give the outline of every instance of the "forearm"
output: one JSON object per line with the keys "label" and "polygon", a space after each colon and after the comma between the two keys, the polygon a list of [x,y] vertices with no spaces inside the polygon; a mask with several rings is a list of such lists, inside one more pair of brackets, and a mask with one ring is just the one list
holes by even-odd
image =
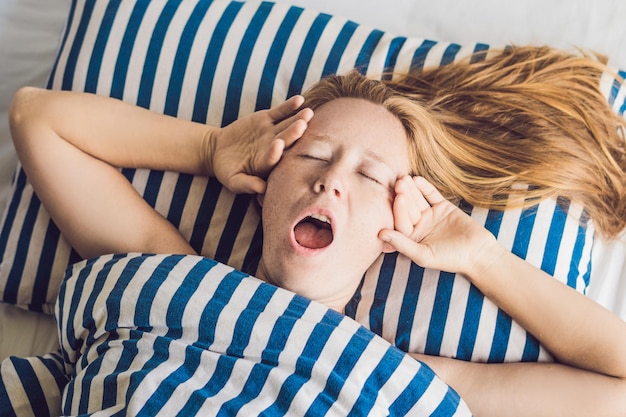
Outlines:
{"label": "forearm", "polygon": [[485,261],[469,274],[472,281],[486,296],[492,300],[539,340],[555,357],[559,362],[622,379],[626,379],[626,323],[618,317],[580,293],[554,279],[542,271],[500,247],[495,253],[487,253],[482,257]]}
{"label": "forearm", "polygon": [[553,363],[521,363],[489,364],[466,362],[452,359],[413,354],[413,356],[431,366],[436,373],[459,393],[476,417],[491,416],[503,417],[508,416],[556,417],[561,416],[573,417],[578,416],[623,416],[626,412],[626,384],[624,380]]}
{"label": "forearm", "polygon": [[42,140],[50,135],[36,134],[40,130],[53,131],[56,135],[82,151],[113,166],[169,170],[207,176],[214,175],[208,163],[210,148],[207,140],[215,128],[159,114],[118,100],[85,93],[51,91],[33,88],[24,88],[17,93],[11,109],[11,122],[16,147],[35,146],[39,144],[28,145],[21,142]]}

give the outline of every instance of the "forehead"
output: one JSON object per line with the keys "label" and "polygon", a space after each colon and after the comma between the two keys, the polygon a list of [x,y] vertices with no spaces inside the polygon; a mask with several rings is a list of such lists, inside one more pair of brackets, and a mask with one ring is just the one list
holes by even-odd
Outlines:
{"label": "forehead", "polygon": [[400,172],[408,172],[409,168],[408,145],[408,139],[403,126],[398,118],[382,106],[362,99],[348,98],[339,98],[331,101],[323,105],[316,110],[307,130],[300,141],[303,146],[312,141],[326,142],[330,146],[356,149],[373,156],[396,168]]}

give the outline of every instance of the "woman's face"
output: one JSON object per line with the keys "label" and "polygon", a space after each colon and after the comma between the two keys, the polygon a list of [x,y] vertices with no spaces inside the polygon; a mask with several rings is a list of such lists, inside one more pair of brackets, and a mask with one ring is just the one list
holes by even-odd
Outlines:
{"label": "woman's face", "polygon": [[382,228],[393,228],[392,206],[395,180],[409,172],[407,138],[400,121],[383,107],[361,99],[343,98],[331,101],[318,109],[303,137],[284,153],[283,158],[269,176],[262,211],[264,239],[259,275],[269,282],[325,304],[340,311],[353,295],[365,271],[386,247],[377,235]]}

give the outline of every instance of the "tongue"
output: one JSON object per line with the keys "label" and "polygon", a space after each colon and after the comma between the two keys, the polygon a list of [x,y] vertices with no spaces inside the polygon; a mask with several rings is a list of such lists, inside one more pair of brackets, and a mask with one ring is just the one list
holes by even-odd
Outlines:
{"label": "tongue", "polygon": [[333,239],[331,230],[319,227],[309,222],[301,222],[294,229],[296,240],[301,246],[312,249],[318,249],[330,245]]}

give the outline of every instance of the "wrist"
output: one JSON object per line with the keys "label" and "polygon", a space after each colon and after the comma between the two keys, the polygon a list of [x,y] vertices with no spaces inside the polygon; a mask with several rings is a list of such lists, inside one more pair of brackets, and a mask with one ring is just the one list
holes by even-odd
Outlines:
{"label": "wrist", "polygon": [[200,150],[202,171],[208,177],[215,177],[215,161],[214,161],[216,150],[216,146],[221,128],[207,126],[202,137],[201,148]]}
{"label": "wrist", "polygon": [[481,280],[492,275],[494,271],[506,256],[511,254],[505,248],[500,245],[491,233],[484,231],[488,234],[482,242],[471,245],[475,249],[471,251],[468,269],[464,273],[475,285],[479,286]]}

